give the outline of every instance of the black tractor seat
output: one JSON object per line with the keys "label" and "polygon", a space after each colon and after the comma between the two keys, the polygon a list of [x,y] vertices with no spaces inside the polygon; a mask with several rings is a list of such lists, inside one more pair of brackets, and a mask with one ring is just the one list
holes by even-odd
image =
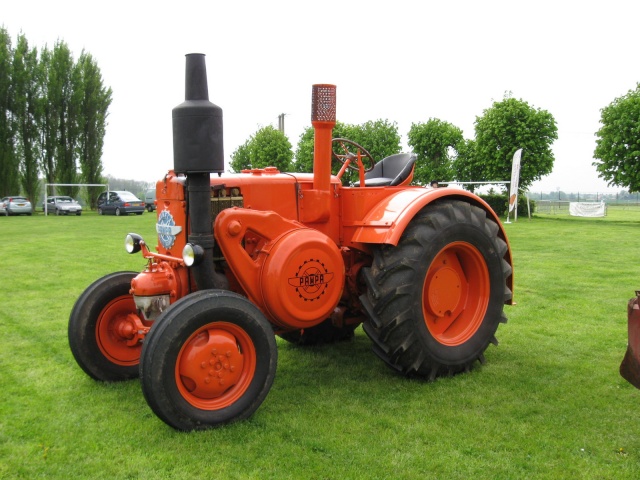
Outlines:
{"label": "black tractor seat", "polygon": [[376,163],[373,169],[365,173],[365,186],[393,186],[402,184],[409,176],[412,172],[417,156],[412,153],[401,153],[389,156]]}

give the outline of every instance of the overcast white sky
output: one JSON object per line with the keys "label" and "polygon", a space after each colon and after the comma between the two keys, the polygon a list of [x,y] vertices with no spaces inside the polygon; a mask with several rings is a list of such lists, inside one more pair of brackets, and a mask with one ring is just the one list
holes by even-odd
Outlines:
{"label": "overcast white sky", "polygon": [[508,91],[534,107],[549,111],[557,121],[559,139],[554,143],[555,165],[552,173],[533,185],[533,191],[602,192],[608,189],[592,165],[601,108],[640,83],[639,1],[633,0],[581,1],[433,1],[397,0],[386,2],[341,0],[321,1],[191,1],[173,2],[112,0],[108,2],[22,0],[2,3],[0,22],[8,31],[15,46],[18,33],[24,33],[32,47],[53,46],[58,38],[66,42],[77,60],[83,49],[95,57],[105,82],[113,91],[103,159],[106,175],[154,182],[173,166],[171,110],[184,100],[184,54],[195,52],[206,54],[210,100],[223,109],[225,159],[261,127],[277,124],[278,114],[285,113],[285,131],[294,148],[303,130],[310,125],[311,87],[316,82],[337,84],[337,118],[345,124],[381,119],[397,122],[405,146],[410,125],[436,117],[462,128],[466,138],[474,138],[474,120]]}

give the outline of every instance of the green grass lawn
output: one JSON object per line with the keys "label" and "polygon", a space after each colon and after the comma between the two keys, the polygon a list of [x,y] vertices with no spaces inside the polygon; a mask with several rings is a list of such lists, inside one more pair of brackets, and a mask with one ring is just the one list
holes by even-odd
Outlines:
{"label": "green grass lawn", "polygon": [[67,343],[67,321],[74,301],[92,281],[113,271],[143,269],[143,257],[124,253],[124,234],[136,231],[155,246],[155,214],[104,218],[88,212],[79,217],[0,217],[0,478],[183,478],[272,479],[563,478],[631,479],[640,476],[640,392],[619,377],[618,368],[626,348],[626,302],[640,286],[640,209],[610,207],[607,218],[591,219],[554,215],[520,218],[506,227],[515,258],[515,306],[505,307],[509,322],[498,329],[499,347],[490,346],[486,353],[487,363],[466,374],[427,383],[397,376],[372,354],[367,336],[358,328],[354,342],[316,348],[299,348],[278,340],[279,362],[275,383],[265,402],[249,420],[206,432],[180,433],[167,426],[149,410],[137,381],[112,384],[97,383],[85,375],[74,361]]}

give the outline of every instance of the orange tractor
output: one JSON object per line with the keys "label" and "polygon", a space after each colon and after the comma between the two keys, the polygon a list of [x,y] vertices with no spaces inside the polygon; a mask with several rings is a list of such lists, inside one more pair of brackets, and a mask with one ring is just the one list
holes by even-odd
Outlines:
{"label": "orange tractor", "polygon": [[[96,281],[81,294],[70,313],[69,334],[70,347],[81,368],[94,379],[111,382],[139,376],[147,403],[164,422],[179,430],[205,429],[249,417],[261,404],[271,388],[277,365],[276,335],[287,341],[302,344],[326,343],[351,338],[360,324],[373,343],[373,351],[394,370],[404,375],[431,379],[470,370],[491,343],[498,344],[494,333],[505,318],[502,307],[512,301],[512,258],[506,235],[496,214],[482,199],[464,190],[411,186],[415,155],[397,154],[376,162],[364,147],[345,139],[331,139],[336,119],[336,88],[332,85],[312,86],[312,123],[314,130],[314,173],[281,173],[275,168],[254,169],[224,176],[221,108],[209,102],[204,55],[186,55],[186,101],[173,109],[174,167],[156,185],[158,243],[154,253],[138,234],[128,234],[124,243],[129,254],[140,252],[148,262],[143,272],[115,272]],[[347,168],[359,172],[355,185],[343,185],[341,179]],[[331,173],[332,159],[344,163],[336,176]]]}

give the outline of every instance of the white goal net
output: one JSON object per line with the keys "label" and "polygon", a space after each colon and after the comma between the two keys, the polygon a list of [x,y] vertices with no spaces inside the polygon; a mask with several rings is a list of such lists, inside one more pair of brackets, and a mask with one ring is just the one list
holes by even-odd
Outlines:
{"label": "white goal net", "polygon": [[109,184],[75,184],[53,183],[45,183],[45,189],[43,205],[44,213],[46,217],[48,214],[48,200],[47,202],[48,197],[49,187],[65,186],[66,187],[99,187],[103,189],[109,190]]}

